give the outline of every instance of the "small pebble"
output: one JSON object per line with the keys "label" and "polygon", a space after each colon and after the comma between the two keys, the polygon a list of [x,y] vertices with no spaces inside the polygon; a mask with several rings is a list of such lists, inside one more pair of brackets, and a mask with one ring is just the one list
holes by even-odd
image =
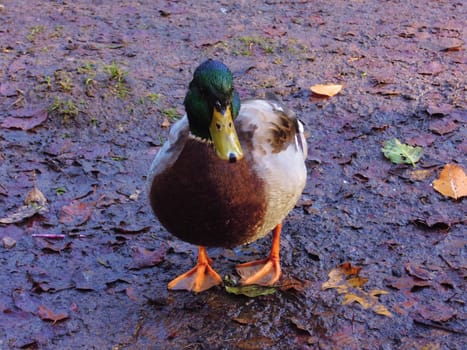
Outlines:
{"label": "small pebble", "polygon": [[2,243],[4,247],[4,248],[9,249],[13,248],[16,244],[16,240],[15,240],[12,238],[7,236],[2,239]]}

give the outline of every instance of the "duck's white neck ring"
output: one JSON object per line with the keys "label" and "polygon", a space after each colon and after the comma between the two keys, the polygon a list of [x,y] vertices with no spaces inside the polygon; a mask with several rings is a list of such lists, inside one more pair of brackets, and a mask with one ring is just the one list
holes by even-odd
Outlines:
{"label": "duck's white neck ring", "polygon": [[189,135],[190,139],[197,140],[195,141],[201,142],[207,144],[213,144],[213,141],[208,139],[199,137],[200,136],[195,135],[190,132]]}

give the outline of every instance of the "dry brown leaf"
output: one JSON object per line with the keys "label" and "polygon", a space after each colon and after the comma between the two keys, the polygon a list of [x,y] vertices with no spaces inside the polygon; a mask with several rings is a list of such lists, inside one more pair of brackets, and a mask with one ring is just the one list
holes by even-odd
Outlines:
{"label": "dry brown leaf", "polygon": [[64,320],[69,318],[69,315],[66,313],[56,313],[42,305],[40,305],[37,312],[38,315],[42,320],[53,321],[54,324],[59,321]]}
{"label": "dry brown leaf", "polygon": [[380,289],[375,289],[368,292],[364,291],[361,287],[369,280],[363,277],[359,277],[358,274],[362,267],[353,266],[348,261],[340,266],[331,270],[329,274],[329,280],[321,285],[323,290],[332,288],[336,289],[339,294],[344,294],[342,304],[345,305],[357,302],[365,309],[371,308],[375,313],[392,318],[392,313],[383,305],[379,302],[378,297],[379,295],[388,294],[388,292]]}
{"label": "dry brown leaf", "polygon": [[378,303],[378,304],[373,307],[373,311],[377,314],[389,317],[392,317],[392,313],[383,305]]}
{"label": "dry brown leaf", "polygon": [[324,290],[328,289],[335,288],[339,294],[343,294],[348,292],[349,288],[349,286],[346,282],[345,278],[345,274],[341,268],[336,268],[331,270],[329,274],[328,273],[329,280],[323,283],[321,288]]}
{"label": "dry brown leaf", "polygon": [[1,127],[11,129],[31,130],[32,129],[46,121],[48,115],[48,111],[43,109],[37,109],[37,110],[26,108],[17,111],[11,112],[11,115],[5,118],[1,124]]}
{"label": "dry brown leaf", "polygon": [[318,95],[331,97],[334,96],[340,92],[343,86],[338,84],[318,84],[311,86],[311,88],[310,88],[313,93]]}
{"label": "dry brown leaf", "polygon": [[162,128],[166,128],[170,127],[171,124],[170,123],[169,119],[165,117],[162,122],[161,125]]}
{"label": "dry brown leaf", "polygon": [[367,281],[368,283],[368,278],[366,278],[357,276],[348,279],[347,282],[350,286],[355,288],[362,287]]}
{"label": "dry brown leaf", "polygon": [[27,205],[34,205],[45,206],[47,202],[47,200],[43,193],[40,191],[36,185],[34,185],[33,189],[29,191],[27,195],[26,194],[25,203]]}
{"label": "dry brown leaf", "polygon": [[344,262],[344,263],[340,265],[340,267],[344,273],[348,276],[354,275],[357,277],[362,267],[354,266],[349,262]]}
{"label": "dry brown leaf", "polygon": [[423,169],[419,170],[414,170],[409,173],[409,176],[411,180],[416,181],[423,181],[427,179],[427,178],[431,176],[432,170],[428,169]]}
{"label": "dry brown leaf", "polygon": [[5,217],[0,219],[0,224],[8,224],[20,222],[37,214],[43,214],[48,212],[47,200],[41,191],[34,185],[33,189],[28,192],[25,199],[25,205],[18,208],[15,212],[11,213]]}
{"label": "dry brown leaf", "polygon": [[60,222],[66,224],[72,224],[77,226],[81,225],[85,223],[90,219],[92,212],[92,207],[90,203],[85,203],[77,200],[73,200],[69,205],[63,205],[59,219]]}
{"label": "dry brown leaf", "polygon": [[349,293],[344,296],[342,304],[344,305],[349,304],[356,302],[358,303],[365,309],[371,308],[375,313],[389,317],[392,317],[392,313],[383,305],[378,301],[378,295],[388,294],[388,292],[383,290],[373,290],[368,293],[363,292],[358,295],[353,293]]}
{"label": "dry brown leaf", "polygon": [[454,164],[447,164],[443,169],[440,174],[439,178],[433,181],[433,186],[435,190],[444,195],[456,199],[458,199],[462,197],[467,196],[467,176],[461,166]]}

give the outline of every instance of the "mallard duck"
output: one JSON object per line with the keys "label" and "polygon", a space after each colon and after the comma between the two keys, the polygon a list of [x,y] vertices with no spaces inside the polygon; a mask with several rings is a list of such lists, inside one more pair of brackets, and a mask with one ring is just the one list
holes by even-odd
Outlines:
{"label": "mallard duck", "polygon": [[195,267],[168,283],[168,289],[180,289],[201,292],[223,282],[212,266],[213,261],[208,257],[206,247],[220,247],[231,248],[254,241],[273,231],[272,247],[269,256],[265,259],[235,266],[242,284],[273,285],[279,280],[281,273],[279,256],[282,221],[295,205],[305,185],[306,179],[305,161],[307,150],[302,124],[292,112],[276,99],[253,99],[240,103],[240,98],[233,85],[232,73],[223,63],[210,59],[201,64],[195,71],[184,101],[186,115],[171,126],[168,139],[155,157],[148,176],[148,190],[151,207],[161,224],[171,233],[182,240],[199,246],[197,263]]}

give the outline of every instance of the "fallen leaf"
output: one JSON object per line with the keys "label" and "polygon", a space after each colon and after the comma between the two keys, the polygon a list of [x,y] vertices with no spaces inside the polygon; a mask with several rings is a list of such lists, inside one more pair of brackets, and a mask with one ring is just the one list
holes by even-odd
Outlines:
{"label": "fallen leaf", "polygon": [[382,149],[384,156],[396,164],[401,164],[403,163],[408,164],[412,164],[415,168],[415,163],[420,159],[423,153],[423,148],[419,147],[415,147],[405,144],[401,143],[397,138],[393,138],[393,139],[386,141]]}
{"label": "fallen leaf", "polygon": [[4,248],[9,249],[13,248],[16,244],[16,240],[8,236],[6,236],[2,238],[2,244]]}
{"label": "fallen leaf", "polygon": [[162,247],[158,250],[151,251],[143,247],[132,247],[132,256],[133,260],[129,267],[131,269],[139,269],[147,267],[151,267],[156,265],[164,261],[166,251],[166,247]]}
{"label": "fallen leaf", "polygon": [[444,135],[454,131],[459,127],[457,123],[453,120],[447,119],[440,119],[442,120],[437,120],[429,124],[429,129],[435,133],[440,135]]}
{"label": "fallen leaf", "polygon": [[344,349],[353,350],[360,349],[359,342],[356,337],[353,327],[344,327],[344,328],[332,334],[331,338],[335,346],[334,349]]}
{"label": "fallen leaf", "polygon": [[411,180],[416,181],[423,181],[430,177],[432,173],[432,170],[428,169],[423,169],[421,170],[414,170],[409,173],[409,176]]}
{"label": "fallen leaf", "polygon": [[53,242],[53,243],[45,239],[40,239],[40,238],[36,240],[35,241],[35,245],[43,251],[46,252],[57,253],[61,254],[60,253],[65,250],[70,250],[72,246],[72,242],[67,242],[63,240],[57,242],[57,241]]}
{"label": "fallen leaf", "polygon": [[3,218],[0,218],[0,224],[7,224],[16,223],[20,222],[37,214],[43,214],[48,212],[47,201],[45,197],[35,184],[33,189],[28,192],[25,198],[25,205],[20,207],[14,212],[10,214]]}
{"label": "fallen leaf", "polygon": [[328,280],[322,284],[322,290],[330,289],[335,288],[339,294],[343,294],[348,292],[350,286],[346,283],[345,278],[345,274],[342,270],[341,268],[334,268],[336,269],[332,269],[328,275],[329,279]]}
{"label": "fallen leaf", "polygon": [[313,335],[314,333],[312,327],[311,328],[308,322],[304,322],[299,319],[295,317],[290,317],[289,319],[294,326],[300,331],[302,331],[308,333],[309,335]]}
{"label": "fallen leaf", "polygon": [[60,223],[69,224],[73,224],[74,226],[78,226],[83,224],[87,222],[90,218],[92,213],[92,208],[90,204],[74,200],[68,205],[63,206],[59,219]]}
{"label": "fallen leaf", "polygon": [[369,279],[358,276],[358,274],[362,267],[352,266],[348,261],[337,268],[331,270],[329,274],[329,280],[322,284],[322,290],[333,288],[340,294],[344,294],[342,304],[345,305],[357,302],[365,309],[371,308],[375,313],[389,317],[392,317],[392,313],[383,305],[379,301],[377,296],[389,293],[386,291],[377,289],[366,292],[361,288]]}
{"label": "fallen leaf", "polygon": [[41,109],[32,111],[29,109],[21,109],[23,110],[14,112],[13,116],[6,117],[2,123],[1,127],[10,129],[14,129],[29,130],[43,123],[47,119],[48,115],[47,110]]}
{"label": "fallen leaf", "polygon": [[404,277],[397,278],[393,278],[389,279],[388,284],[390,286],[399,290],[406,291],[411,291],[415,288],[426,287],[430,287],[431,283],[427,281],[420,280],[417,278],[412,277],[408,276],[404,276]]}
{"label": "fallen leaf", "polygon": [[245,350],[266,349],[270,348],[275,344],[275,340],[271,338],[264,336],[254,336],[254,337],[246,339],[242,339],[238,341],[235,345],[235,347],[241,350]]}
{"label": "fallen leaf", "polygon": [[239,295],[244,295],[248,297],[252,298],[265,295],[270,295],[275,293],[276,292],[276,288],[272,287],[267,287],[255,285],[249,285],[241,286],[243,285],[233,286],[225,285],[225,288],[227,292],[232,294]]}
{"label": "fallen leaf", "polygon": [[392,313],[383,305],[378,301],[378,295],[388,294],[388,292],[383,290],[373,290],[368,293],[361,293],[361,295],[357,295],[353,293],[348,293],[344,296],[342,304],[344,305],[349,304],[356,302],[361,305],[365,310],[371,308],[375,313],[389,317],[392,317]]}
{"label": "fallen leaf", "polygon": [[418,132],[417,135],[407,139],[407,143],[413,146],[415,145],[423,147],[426,147],[431,145],[435,142],[436,138],[432,133],[422,133]]}
{"label": "fallen leaf", "polygon": [[139,299],[136,294],[133,287],[130,286],[125,289],[126,294],[130,300],[135,301],[139,301]]}
{"label": "fallen leaf", "polygon": [[350,286],[356,288],[361,287],[368,282],[368,278],[366,278],[357,276],[348,279],[347,282]]}
{"label": "fallen leaf", "polygon": [[457,315],[457,311],[450,307],[444,303],[438,302],[433,300],[429,303],[419,304],[416,310],[424,319],[430,320],[436,322],[445,322]]}
{"label": "fallen leaf", "polygon": [[312,86],[311,86],[310,90],[315,94],[323,96],[326,96],[330,97],[334,96],[340,92],[343,86],[338,84],[317,84]]}
{"label": "fallen leaf", "polygon": [[430,280],[433,278],[433,274],[429,271],[421,266],[408,262],[410,263],[406,263],[405,268],[408,274],[421,280],[426,280],[424,281]]}
{"label": "fallen leaf", "polygon": [[458,199],[462,197],[467,196],[467,176],[461,166],[454,164],[447,164],[443,169],[440,174],[439,178],[433,181],[433,188],[440,193],[451,198]]}
{"label": "fallen leaf", "polygon": [[418,71],[419,74],[424,75],[436,75],[444,71],[444,66],[439,62],[435,61],[431,61],[423,65]]}
{"label": "fallen leaf", "polygon": [[355,302],[359,303],[364,309],[366,309],[371,305],[369,300],[360,296],[358,296],[352,293],[349,293],[345,294],[343,299],[342,304],[345,305]]}
{"label": "fallen leaf", "polygon": [[298,292],[303,292],[309,281],[304,280],[304,281],[297,279],[293,277],[289,277],[287,278],[281,279],[280,283],[279,288],[282,291],[288,291],[292,290]]}
{"label": "fallen leaf", "polygon": [[449,38],[444,40],[440,43],[442,46],[442,47],[441,51],[448,52],[452,52],[461,51],[464,43],[463,42],[462,40],[455,38]]}
{"label": "fallen leaf", "polygon": [[392,313],[383,305],[379,303],[373,307],[373,311],[377,314],[389,317],[392,317]]}
{"label": "fallen leaf", "polygon": [[353,265],[349,262],[344,262],[344,263],[340,265],[340,267],[344,273],[348,276],[352,276],[353,275],[358,276],[359,273],[361,269],[361,267],[355,266],[351,266]]}
{"label": "fallen leaf", "polygon": [[22,206],[12,213],[3,218],[0,218],[0,223],[2,224],[6,224],[17,223],[22,221],[27,218],[29,218],[35,215],[36,214],[43,214],[48,211],[47,207],[40,207],[25,205],[26,206]]}
{"label": "fallen leaf", "polygon": [[161,126],[162,128],[166,128],[170,127],[171,123],[170,125],[170,122],[167,117],[164,117],[163,122],[162,120]]}
{"label": "fallen leaf", "polygon": [[448,115],[453,112],[454,108],[454,106],[450,104],[444,103],[439,103],[433,102],[428,105],[426,110],[428,114],[432,116],[439,115],[443,116],[444,115]]}
{"label": "fallen leaf", "polygon": [[34,185],[33,189],[29,191],[27,195],[26,196],[25,203],[26,205],[30,205],[45,206],[47,202],[46,198],[36,185]]}
{"label": "fallen leaf", "polygon": [[37,312],[38,316],[43,320],[49,321],[53,321],[54,324],[59,321],[64,320],[69,318],[69,315],[66,313],[55,313],[49,309],[42,305],[40,305]]}

